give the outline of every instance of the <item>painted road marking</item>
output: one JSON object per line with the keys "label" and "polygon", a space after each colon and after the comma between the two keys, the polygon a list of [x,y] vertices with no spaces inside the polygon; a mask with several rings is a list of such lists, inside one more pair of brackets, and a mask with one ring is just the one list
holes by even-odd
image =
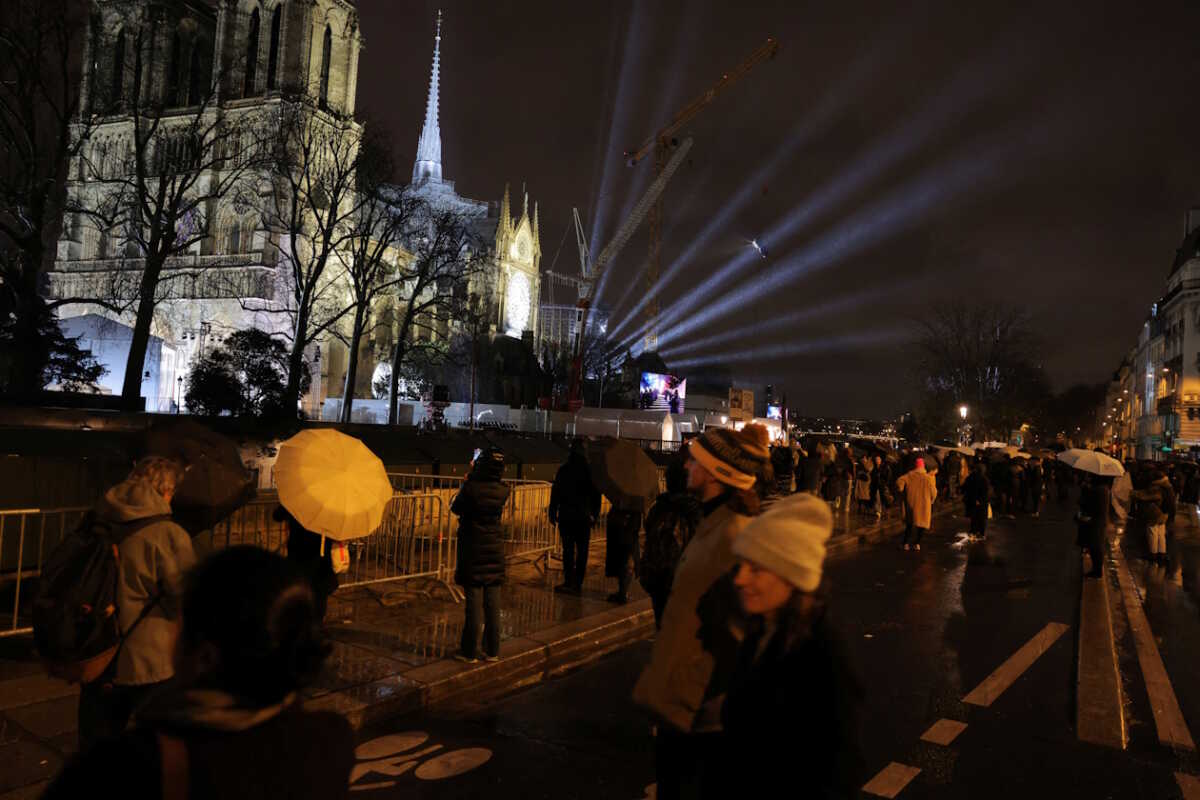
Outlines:
{"label": "painted road marking", "polygon": [[1070,626],[1060,623],[1050,622],[964,698],[962,702],[985,707],[989,706],[1027,670]]}
{"label": "painted road marking", "polygon": [[962,722],[943,718],[934,723],[920,738],[924,741],[943,746],[948,746],[967,728],[967,724]]}
{"label": "painted road marking", "polygon": [[1186,773],[1176,772],[1175,776],[1183,796],[1183,800],[1200,800],[1200,778]]}
{"label": "painted road marking", "polygon": [[1112,627],[1107,574],[1101,580],[1082,579],[1076,684],[1076,730],[1079,740],[1123,750],[1127,743],[1123,701]]}
{"label": "painted road marking", "polygon": [[1127,616],[1134,638],[1137,655],[1151,704],[1158,737],[1162,743],[1176,748],[1195,751],[1195,745],[1183,716],[1145,614],[1139,597],[1119,546],[1114,546],[1112,550],[1113,558],[1117,563],[1117,571]]}
{"label": "painted road marking", "polygon": [[861,789],[865,792],[886,798],[894,798],[922,771],[918,768],[895,762],[891,762]]}

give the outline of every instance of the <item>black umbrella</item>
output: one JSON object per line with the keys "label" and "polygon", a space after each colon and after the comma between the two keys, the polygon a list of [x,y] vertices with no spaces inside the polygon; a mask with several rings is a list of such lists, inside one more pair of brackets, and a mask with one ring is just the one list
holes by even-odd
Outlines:
{"label": "black umbrella", "polygon": [[153,427],[146,436],[145,454],[164,456],[182,462],[188,469],[186,477],[177,489],[172,501],[173,518],[194,536],[211,528],[254,497],[256,493],[255,475],[244,466],[236,445],[232,440],[192,420],[173,420]]}
{"label": "black umbrella", "polygon": [[657,467],[645,452],[638,446],[626,440],[602,440],[589,447],[588,459],[593,480],[596,486],[617,509],[638,511],[643,510],[658,493],[659,484]]}

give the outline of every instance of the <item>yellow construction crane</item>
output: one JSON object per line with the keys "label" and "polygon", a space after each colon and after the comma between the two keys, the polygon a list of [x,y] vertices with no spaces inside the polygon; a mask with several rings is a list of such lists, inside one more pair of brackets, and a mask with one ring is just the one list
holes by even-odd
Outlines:
{"label": "yellow construction crane", "polygon": [[[631,167],[653,152],[655,157],[655,175],[661,175],[668,162],[670,150],[679,144],[674,135],[720,94],[734,85],[757,65],[774,57],[780,46],[775,38],[769,37],[766,42],[753,51],[749,56],[708,89],[675,114],[671,121],[637,149],[626,151],[627,162]],[[645,352],[657,352],[660,305],[657,293],[657,285],[660,268],[661,238],[664,220],[663,198],[660,193],[649,212],[650,238],[649,263],[645,278],[647,294],[647,329],[645,337]]]}

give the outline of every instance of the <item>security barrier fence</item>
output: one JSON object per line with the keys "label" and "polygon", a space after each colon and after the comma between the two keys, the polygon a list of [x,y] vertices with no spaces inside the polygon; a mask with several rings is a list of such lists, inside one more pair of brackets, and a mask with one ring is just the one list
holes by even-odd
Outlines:
{"label": "security barrier fence", "polygon": [[[341,576],[341,585],[347,587],[410,580],[430,581],[445,588],[456,601],[463,597],[452,581],[456,567],[458,519],[449,509],[464,479],[453,476],[396,474],[389,475],[396,494],[387,505],[380,528],[365,537],[349,541],[350,570]],[[30,632],[32,601],[45,558],[63,538],[80,524],[89,507],[0,510],[0,637]],[[547,514],[552,486],[546,481],[506,480],[512,489],[502,515],[506,556],[513,561],[533,562],[541,570],[559,553],[558,535]],[[286,523],[273,518],[278,501],[268,495],[252,501],[209,530],[193,538],[198,554],[237,545],[252,545],[285,554],[288,532]],[[603,536],[609,504],[605,498],[592,537]]]}

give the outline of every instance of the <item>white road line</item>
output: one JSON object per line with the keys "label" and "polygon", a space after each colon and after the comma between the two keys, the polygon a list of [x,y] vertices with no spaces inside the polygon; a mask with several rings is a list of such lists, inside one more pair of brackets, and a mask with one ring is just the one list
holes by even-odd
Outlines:
{"label": "white road line", "polygon": [[1129,625],[1134,637],[1135,647],[1152,708],[1155,725],[1160,742],[1172,747],[1192,751],[1196,749],[1159,652],[1151,629],[1143,611],[1142,604],[1119,546],[1115,544],[1112,548],[1113,559],[1117,562],[1117,571]]}
{"label": "white road line", "polygon": [[861,788],[865,792],[889,799],[894,798],[922,771],[918,768],[896,762],[892,762]]}
{"label": "white road line", "polygon": [[1011,656],[964,698],[962,702],[985,707],[989,706],[1031,666],[1070,626],[1061,623],[1051,622]]}
{"label": "white road line", "polygon": [[943,718],[934,723],[920,738],[924,741],[943,746],[948,746],[967,728],[967,724],[962,722]]}
{"label": "white road line", "polygon": [[1183,796],[1183,800],[1200,800],[1200,778],[1186,773],[1176,772],[1175,776]]}

